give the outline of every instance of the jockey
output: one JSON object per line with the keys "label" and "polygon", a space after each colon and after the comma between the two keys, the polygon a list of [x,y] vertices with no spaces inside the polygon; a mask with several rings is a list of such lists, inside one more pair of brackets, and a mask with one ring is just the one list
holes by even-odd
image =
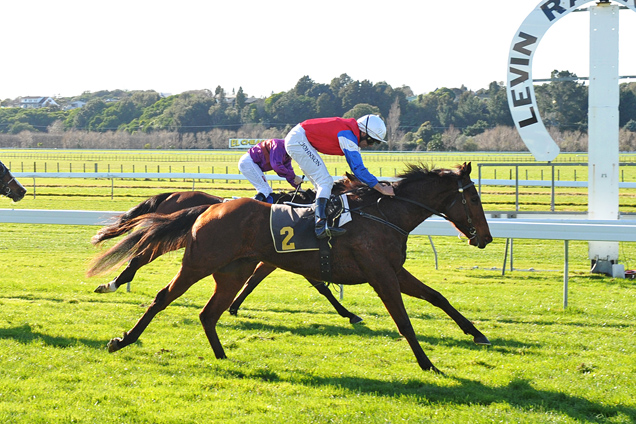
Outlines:
{"label": "jockey", "polygon": [[272,204],[273,200],[271,195],[273,192],[265,177],[264,172],[275,171],[277,175],[284,178],[295,188],[302,183],[302,177],[295,175],[291,162],[291,157],[286,153],[283,139],[268,139],[250,148],[240,159],[238,165],[240,171],[252,184],[258,192],[254,199]]}
{"label": "jockey", "polygon": [[359,180],[385,195],[394,196],[394,192],[392,186],[379,183],[377,178],[370,173],[363,163],[359,148],[385,141],[386,127],[382,119],[376,115],[366,115],[357,120],[334,117],[326,118],[309,119],[295,126],[287,135],[285,139],[285,147],[290,156],[298,163],[303,172],[310,180],[316,189],[315,233],[318,238],[324,238],[330,236],[337,236],[342,234],[347,230],[340,228],[330,228],[327,225],[326,206],[331,193],[333,182],[324,162],[318,153],[344,156],[353,173]]}

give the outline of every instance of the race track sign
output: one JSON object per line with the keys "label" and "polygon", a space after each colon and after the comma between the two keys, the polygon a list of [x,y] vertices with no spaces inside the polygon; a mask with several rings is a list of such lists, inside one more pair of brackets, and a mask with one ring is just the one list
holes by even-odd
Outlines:
{"label": "race track sign", "polygon": [[[515,35],[511,45],[508,64],[507,83],[507,91],[510,110],[517,129],[522,139],[537,161],[553,161],[559,153],[559,148],[549,134],[539,115],[532,79],[532,59],[540,40],[551,26],[557,21],[569,13],[587,3],[595,2],[597,0],[548,0],[540,3],[524,21]],[[636,0],[614,0],[618,3],[636,11]]]}
{"label": "race track sign", "polygon": [[229,139],[229,148],[241,148],[248,149],[258,144],[263,141],[267,140],[265,139]]}

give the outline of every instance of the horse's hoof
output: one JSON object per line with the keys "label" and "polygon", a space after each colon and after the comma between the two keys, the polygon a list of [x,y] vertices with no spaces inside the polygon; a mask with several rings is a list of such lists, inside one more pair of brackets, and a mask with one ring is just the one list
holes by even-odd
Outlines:
{"label": "horse's hoof", "polygon": [[120,349],[119,344],[122,340],[123,339],[118,338],[114,338],[109,341],[107,345],[109,353],[112,353],[117,351]]}
{"label": "horse's hoof", "polygon": [[482,334],[474,337],[474,342],[479,345],[485,345],[490,346],[491,344],[487,337]]}
{"label": "horse's hoof", "polygon": [[363,320],[362,318],[356,315],[354,315],[354,316],[350,318],[350,324],[356,324],[362,322]]}
{"label": "horse's hoof", "polygon": [[229,311],[230,315],[232,315],[236,316],[238,313],[238,309],[234,309],[230,308]]}
{"label": "horse's hoof", "polygon": [[109,293],[117,291],[117,287],[114,283],[113,285],[114,280],[106,284],[102,284],[97,287],[94,291],[96,293]]}
{"label": "horse's hoof", "polygon": [[122,343],[124,338],[126,337],[128,333],[124,331],[123,338],[114,338],[109,341],[107,345],[110,354],[111,353],[116,352],[125,346],[126,345],[122,346],[119,344]]}
{"label": "horse's hoof", "polygon": [[434,366],[431,366],[430,371],[434,372],[435,374],[442,375],[442,376],[445,375],[445,374]]}

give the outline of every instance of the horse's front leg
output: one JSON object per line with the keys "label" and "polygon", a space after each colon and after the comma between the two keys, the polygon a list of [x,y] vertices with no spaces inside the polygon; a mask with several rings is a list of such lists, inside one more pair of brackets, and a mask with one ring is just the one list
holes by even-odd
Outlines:
{"label": "horse's front leg", "polygon": [[400,285],[401,292],[410,296],[425,300],[444,311],[450,317],[451,317],[464,332],[466,334],[473,335],[475,344],[490,345],[488,338],[481,333],[474,325],[452,306],[449,302],[443,295],[429,287],[423,283],[403,268],[397,275]]}
{"label": "horse's front leg", "polygon": [[418,341],[414,330],[405,308],[401,294],[398,279],[394,273],[382,273],[378,272],[373,274],[373,280],[369,279],[369,284],[373,287],[396,324],[400,333],[408,342],[415,356],[418,363],[423,370],[431,370],[438,373],[441,373],[432,363],[423,350]]}

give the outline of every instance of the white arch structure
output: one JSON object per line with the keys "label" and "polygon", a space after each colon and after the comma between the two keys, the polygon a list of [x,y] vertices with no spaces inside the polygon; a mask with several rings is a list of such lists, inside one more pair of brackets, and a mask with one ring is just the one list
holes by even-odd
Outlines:
{"label": "white arch structure", "polygon": [[[605,0],[600,0],[590,7],[590,57],[588,135],[588,219],[619,219],[618,201],[619,163],[618,139],[619,123],[618,107],[619,103],[618,46],[619,7],[624,6],[636,12],[636,0],[614,0],[615,4]],[[560,149],[549,134],[539,115],[532,77],[532,59],[542,37],[554,23],[576,9],[595,0],[543,0],[526,18],[513,38],[509,55],[507,92],[511,114],[520,136],[537,161],[552,161],[558,156]],[[605,270],[618,260],[618,243],[608,242],[589,242],[589,258],[596,263],[604,263]]]}

